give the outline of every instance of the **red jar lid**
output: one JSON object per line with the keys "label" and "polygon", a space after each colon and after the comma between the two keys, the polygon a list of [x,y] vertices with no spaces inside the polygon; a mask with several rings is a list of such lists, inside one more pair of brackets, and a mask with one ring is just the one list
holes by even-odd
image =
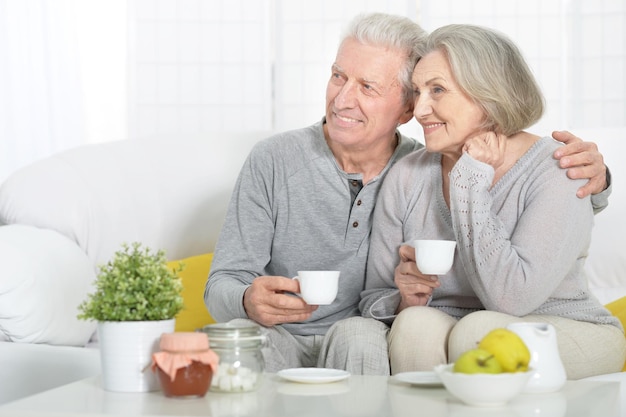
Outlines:
{"label": "red jar lid", "polygon": [[201,351],[209,349],[209,342],[206,334],[198,332],[175,332],[173,333],[165,333],[161,335],[160,342],[160,349],[171,352]]}

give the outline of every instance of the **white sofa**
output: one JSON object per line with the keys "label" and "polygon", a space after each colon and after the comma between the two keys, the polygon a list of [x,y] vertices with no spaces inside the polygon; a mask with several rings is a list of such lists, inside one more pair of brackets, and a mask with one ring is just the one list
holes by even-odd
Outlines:
{"label": "white sofa", "polygon": [[[249,150],[256,141],[267,136],[269,132],[251,132],[239,134],[216,134],[192,138],[159,138],[84,146],[47,158],[14,173],[0,187],[0,262],[4,267],[0,277],[0,381],[4,381],[0,390],[0,404],[15,399],[98,373],[100,369],[97,347],[89,346],[95,328],[95,324],[76,320],[76,307],[90,290],[97,266],[106,262],[122,242],[141,241],[151,247],[164,249],[169,259],[180,259],[213,251],[236,176]],[[626,255],[619,240],[626,235],[626,223],[622,217],[626,212],[626,170],[618,158],[626,153],[626,129],[617,130],[576,132],[597,142],[612,170],[614,186],[609,208],[598,216],[588,263],[590,287],[604,304],[626,295]]]}
{"label": "white sofa", "polygon": [[4,268],[0,275],[0,387],[0,404],[15,399],[101,372],[96,348],[86,347],[95,330],[95,323],[76,320],[76,308],[90,290],[98,265],[104,264],[123,242],[140,241],[153,248],[163,248],[171,261],[213,251],[236,177],[251,146],[270,132],[217,133],[200,137],[157,138],[82,146],[39,161],[12,174],[0,187],[0,262]]}

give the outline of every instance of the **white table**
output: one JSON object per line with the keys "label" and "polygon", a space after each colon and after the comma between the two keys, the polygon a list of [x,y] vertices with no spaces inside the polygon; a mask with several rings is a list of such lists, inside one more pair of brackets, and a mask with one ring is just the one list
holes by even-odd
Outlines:
{"label": "white table", "polygon": [[[102,389],[99,377],[89,378],[6,404],[0,407],[0,416],[18,417],[23,416],[185,416],[324,417],[342,416],[403,417],[475,416],[480,417],[544,417],[591,417],[614,417],[626,415],[621,410],[624,406],[620,404],[620,386],[619,382],[595,381],[569,381],[560,392],[549,394],[520,395],[505,407],[491,408],[465,406],[442,388],[428,388],[411,386],[386,377],[362,376],[351,376],[348,380],[324,384],[302,384],[284,381],[275,374],[265,374],[263,383],[257,392],[232,394],[221,394],[209,392],[204,398],[190,399],[177,399],[164,397],[160,391],[140,394],[107,392]],[[1,385],[10,382],[0,380]]]}

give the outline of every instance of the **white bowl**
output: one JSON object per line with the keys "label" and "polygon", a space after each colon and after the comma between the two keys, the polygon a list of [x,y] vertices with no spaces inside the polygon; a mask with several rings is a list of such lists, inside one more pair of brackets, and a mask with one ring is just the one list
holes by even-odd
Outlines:
{"label": "white bowl", "polygon": [[511,373],[489,374],[477,373],[479,374],[468,374],[453,372],[453,364],[439,365],[435,367],[435,371],[439,376],[447,390],[453,395],[468,405],[477,406],[501,406],[522,392],[533,373],[532,371]]}

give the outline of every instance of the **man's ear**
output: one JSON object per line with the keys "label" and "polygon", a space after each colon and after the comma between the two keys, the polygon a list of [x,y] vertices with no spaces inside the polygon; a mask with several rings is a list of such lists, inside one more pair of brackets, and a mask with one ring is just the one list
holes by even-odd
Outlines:
{"label": "man's ear", "polygon": [[402,114],[399,120],[399,124],[401,125],[406,123],[410,121],[413,116],[413,107],[411,106],[409,106],[405,112],[405,113]]}

